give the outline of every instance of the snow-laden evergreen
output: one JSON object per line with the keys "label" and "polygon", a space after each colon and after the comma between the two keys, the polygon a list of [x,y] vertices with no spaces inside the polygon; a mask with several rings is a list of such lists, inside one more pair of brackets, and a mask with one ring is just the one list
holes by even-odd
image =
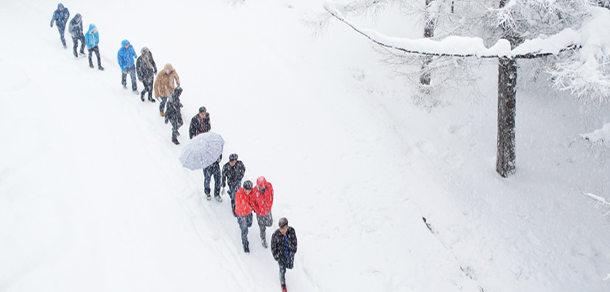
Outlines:
{"label": "snow-laden evergreen", "polygon": [[[64,50],[56,29],[47,26],[58,3],[45,0],[7,0],[0,11],[0,31],[6,45],[0,47],[0,146],[0,291],[280,291],[277,266],[269,251],[259,244],[257,223],[250,229],[251,254],[242,253],[239,229],[226,194],[223,203],[203,199],[202,172],[183,169],[178,158],[187,140],[187,124],[181,128],[180,146],[171,143],[171,127],[159,116],[158,103],[142,102],[139,97],[122,88],[116,54],[125,38],[138,50],[148,46],[159,68],[170,62],[181,76],[183,116],[188,121],[203,104],[211,115],[212,131],[221,134],[226,143],[223,164],[231,153],[237,153],[247,168],[245,180],[263,175],[275,186],[274,229],[280,217],[287,217],[298,234],[299,246],[294,269],[287,272],[288,291],[610,291],[610,240],[608,218],[590,194],[608,200],[610,169],[605,158],[580,137],[610,123],[607,107],[587,108],[571,97],[551,90],[543,80],[522,87],[517,106],[517,173],[507,180],[494,172],[496,123],[497,62],[484,62],[476,74],[482,77],[476,92],[446,93],[444,106],[423,109],[414,105],[410,85],[379,62],[371,42],[344,26],[332,25],[322,37],[312,38],[312,29],[302,20],[325,11],[323,0],[237,1],[167,1],[116,0],[63,3],[74,14],[81,13],[84,27],[95,24],[99,32],[99,46],[105,71],[89,68],[86,59],[73,59],[70,38]],[[359,24],[388,35],[418,34],[415,24],[388,10],[375,23],[361,18]]]}

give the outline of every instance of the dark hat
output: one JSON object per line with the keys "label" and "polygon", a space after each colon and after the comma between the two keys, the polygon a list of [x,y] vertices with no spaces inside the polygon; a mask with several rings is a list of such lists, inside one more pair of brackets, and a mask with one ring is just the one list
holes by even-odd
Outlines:
{"label": "dark hat", "polygon": [[282,228],[288,225],[288,220],[284,217],[283,217],[279,219],[279,223],[278,224],[280,228]]}
{"label": "dark hat", "polygon": [[234,161],[238,159],[238,155],[235,153],[234,153],[230,155],[229,158],[230,161]]}
{"label": "dark hat", "polygon": [[250,181],[248,180],[243,183],[243,188],[247,190],[251,190],[253,186],[253,183]]}
{"label": "dark hat", "polygon": [[206,112],[207,111],[205,106],[201,106],[199,109],[199,113]]}

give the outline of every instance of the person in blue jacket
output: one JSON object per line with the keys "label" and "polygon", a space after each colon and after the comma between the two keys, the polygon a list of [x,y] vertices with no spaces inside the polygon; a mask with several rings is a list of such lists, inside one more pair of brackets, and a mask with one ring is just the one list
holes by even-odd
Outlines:
{"label": "person in blue jacket", "polygon": [[85,42],[87,46],[88,50],[88,56],[89,64],[90,68],[94,68],[92,61],[92,55],[94,51],[97,57],[98,65],[98,69],[103,71],[104,69],[101,64],[101,60],[98,46],[99,42],[99,36],[97,28],[94,24],[90,24],[89,28],[85,36]]}
{"label": "person in blue jacket", "polygon": [[54,11],[52,19],[50,25],[52,29],[54,21],[58,29],[60,35],[60,39],[62,43],[64,48],[67,48],[66,42],[64,36],[66,24],[67,24],[70,14],[68,9],[64,7],[62,3],[58,3],[57,10]]}
{"label": "person in blue jacket", "polygon": [[72,37],[73,41],[73,53],[76,58],[80,57],[77,52],[78,44],[79,39],[81,43],[80,50],[80,55],[83,56],[85,55],[84,51],[85,43],[85,38],[83,32],[83,27],[81,14],[77,13],[74,17],[69,24],[69,31]]}
{"label": "person in blue jacket", "polygon": [[138,57],[133,47],[128,40],[122,40],[122,46],[117,54],[117,59],[120,67],[122,71],[122,78],[121,82],[124,88],[127,89],[126,77],[128,72],[130,74],[132,85],[132,89],[134,94],[139,94],[137,89],[136,76],[135,65],[135,61]]}

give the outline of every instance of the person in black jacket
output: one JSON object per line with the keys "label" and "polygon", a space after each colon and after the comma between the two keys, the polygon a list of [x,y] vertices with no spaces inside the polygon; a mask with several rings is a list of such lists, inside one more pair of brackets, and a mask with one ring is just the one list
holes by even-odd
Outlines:
{"label": "person in black jacket", "polygon": [[80,40],[81,44],[80,49],[80,56],[86,56],[84,51],[85,45],[85,38],[83,30],[82,17],[78,12],[70,22],[68,30],[72,37],[73,43],[73,52],[74,56],[78,59],[79,55],[77,53],[78,41]]}
{"label": "person in black jacket", "polygon": [[293,227],[288,226],[288,220],[284,217],[279,220],[279,228],[273,233],[271,241],[271,247],[272,255],[279,265],[279,272],[281,287],[283,292],[287,292],[285,277],[286,269],[292,269],[294,264],[294,257],[297,251],[297,238],[296,233]]}
{"label": "person in black jacket", "polygon": [[213,163],[207,167],[203,169],[204,177],[204,191],[206,195],[206,200],[211,200],[210,192],[211,192],[210,184],[212,176],[214,177],[214,197],[218,202],[222,202],[222,198],[220,196],[220,181],[221,175],[220,168],[219,164],[222,159],[222,153],[219,158]]}
{"label": "person in black jacket", "polygon": [[165,121],[166,125],[171,120],[172,128],[172,142],[177,145],[181,144],[177,141],[177,137],[179,134],[178,129],[183,125],[183,121],[180,108],[181,109],[182,105],[180,101],[180,96],[183,91],[181,87],[176,87],[168,99],[166,112],[165,117]]}
{"label": "person in black jacket", "polygon": [[152,54],[146,46],[141,49],[141,55],[137,59],[136,64],[136,68],[137,74],[139,81],[143,83],[144,88],[141,94],[141,99],[144,103],[144,96],[147,91],[148,93],[148,100],[154,103],[155,101],[152,97],[154,77],[157,73],[156,63],[153,58]]}
{"label": "person in black jacket", "polygon": [[243,178],[246,170],[245,166],[242,161],[238,160],[238,155],[234,153],[229,156],[229,162],[223,165],[222,174],[222,187],[224,188],[228,182],[229,190],[229,195],[231,200],[231,204],[233,215],[237,217],[235,210],[235,195],[237,191],[241,186],[241,181]]}
{"label": "person in black jacket", "polygon": [[205,133],[211,130],[210,118],[205,106],[199,107],[199,113],[192,118],[190,123],[189,134],[190,139],[202,133]]}

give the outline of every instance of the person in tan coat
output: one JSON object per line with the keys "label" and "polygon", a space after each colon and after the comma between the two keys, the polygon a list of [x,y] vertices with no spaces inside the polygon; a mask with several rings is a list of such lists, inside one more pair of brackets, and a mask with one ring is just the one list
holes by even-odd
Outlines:
{"label": "person in tan coat", "polygon": [[164,67],[157,75],[154,85],[155,98],[158,100],[161,99],[159,108],[161,116],[165,116],[165,106],[168,98],[177,86],[180,87],[180,80],[178,75],[172,65],[168,63]]}

